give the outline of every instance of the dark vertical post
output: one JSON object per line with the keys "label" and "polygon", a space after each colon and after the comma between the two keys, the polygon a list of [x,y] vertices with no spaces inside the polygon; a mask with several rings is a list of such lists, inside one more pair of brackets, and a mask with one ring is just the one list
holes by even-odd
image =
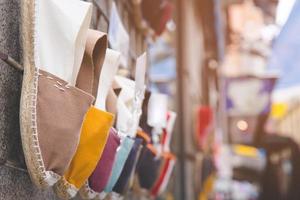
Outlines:
{"label": "dark vertical post", "polygon": [[184,48],[183,41],[184,35],[183,26],[184,6],[184,0],[176,0],[176,13],[177,29],[177,33],[176,37],[177,41],[177,104],[178,118],[179,148],[179,153],[180,187],[180,199],[184,200],[186,196],[185,171],[185,147],[184,124],[184,95],[182,95],[184,90],[184,69],[183,52]]}

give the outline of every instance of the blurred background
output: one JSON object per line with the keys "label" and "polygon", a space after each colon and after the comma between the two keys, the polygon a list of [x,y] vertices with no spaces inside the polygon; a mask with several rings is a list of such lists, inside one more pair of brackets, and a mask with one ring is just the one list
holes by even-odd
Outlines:
{"label": "blurred background", "polygon": [[[299,132],[299,97],[300,69],[299,65],[300,35],[300,1],[294,0],[207,0],[181,1],[176,1],[175,24],[175,41],[177,72],[176,87],[176,103],[178,114],[178,118],[173,147],[180,157],[175,176],[177,180],[173,187],[176,195],[176,199],[267,199],[300,199],[299,187],[300,185]],[[156,68],[155,64],[150,68]]]}

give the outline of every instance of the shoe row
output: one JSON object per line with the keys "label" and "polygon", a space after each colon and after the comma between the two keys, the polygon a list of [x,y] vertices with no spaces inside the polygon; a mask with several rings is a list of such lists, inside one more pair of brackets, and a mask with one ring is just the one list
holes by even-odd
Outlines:
{"label": "shoe row", "polygon": [[176,115],[175,113],[160,112],[160,116],[165,122],[162,126],[148,125],[149,102],[156,102],[150,98],[150,92],[145,92],[146,52],[136,59],[136,74],[133,80],[117,75],[121,60],[121,53],[108,48],[107,34],[96,30],[89,29],[92,13],[92,4],[83,1],[55,0],[46,1],[38,0],[22,1],[22,23],[23,59],[24,69],[20,110],[20,122],[22,143],[27,169],[34,184],[41,188],[52,187],[58,196],[63,199],[70,199],[80,194],[83,199],[104,199],[109,195],[113,198],[122,197],[134,184],[133,177],[137,177],[140,187],[147,190],[153,195],[158,195],[166,186],[175,162],[175,156],[171,154],[169,146],[172,129]]}

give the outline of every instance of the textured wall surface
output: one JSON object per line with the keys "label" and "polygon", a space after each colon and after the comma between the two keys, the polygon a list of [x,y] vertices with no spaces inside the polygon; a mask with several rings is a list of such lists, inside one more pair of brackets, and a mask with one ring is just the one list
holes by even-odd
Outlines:
{"label": "textured wall surface", "polygon": [[[9,140],[15,142],[16,140],[16,136],[19,135],[19,125],[18,116],[20,89],[21,78],[20,74],[13,69],[9,67],[0,60],[0,127],[0,163],[4,163],[7,159],[12,149],[12,146],[16,146],[15,143],[10,143]],[[19,4],[17,0],[0,0],[0,47],[1,51],[10,54],[14,58],[18,60],[20,56],[19,33],[19,25],[18,21],[19,17]],[[14,158],[17,155],[13,155]]]}
{"label": "textured wall surface", "polygon": [[[21,144],[19,128],[19,106],[21,83],[21,74],[1,61],[0,62],[0,200],[26,200],[57,199],[52,191],[42,191],[33,186],[26,170],[20,170],[25,168]],[[19,30],[20,4],[19,0],[0,0],[0,50],[7,53],[15,59],[20,61],[21,56],[21,52],[19,38]]]}
{"label": "textured wall surface", "polygon": [[56,199],[55,194],[49,188],[49,191],[43,191],[38,189],[33,186],[30,179],[29,178],[27,173],[22,171],[16,170],[10,167],[3,166],[1,167],[0,168],[0,178],[1,176],[0,185],[0,199],[3,200],[37,200]]}

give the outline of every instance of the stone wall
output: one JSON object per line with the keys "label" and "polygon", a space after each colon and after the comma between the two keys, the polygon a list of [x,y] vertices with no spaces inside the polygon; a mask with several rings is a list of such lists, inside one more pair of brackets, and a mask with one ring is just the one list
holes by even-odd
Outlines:
{"label": "stone wall", "polygon": [[[42,191],[38,189],[32,184],[26,169],[21,144],[19,126],[19,107],[21,84],[22,78],[21,73],[6,65],[4,62],[0,61],[0,200],[16,200],[20,199],[24,200],[28,199],[32,200],[49,199],[56,199],[54,193],[51,191]],[[19,38],[20,4],[20,0],[0,0],[0,50],[8,54],[20,62],[21,54],[21,50]]]}

